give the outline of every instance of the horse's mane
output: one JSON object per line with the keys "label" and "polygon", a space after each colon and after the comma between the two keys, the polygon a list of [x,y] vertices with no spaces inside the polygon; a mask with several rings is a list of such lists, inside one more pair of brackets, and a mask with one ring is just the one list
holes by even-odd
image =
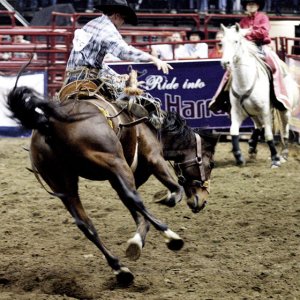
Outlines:
{"label": "horse's mane", "polygon": [[207,130],[199,128],[192,128],[188,126],[185,119],[180,116],[177,112],[165,112],[165,116],[164,121],[162,125],[162,134],[172,135],[174,137],[174,141],[176,141],[184,146],[194,144],[195,142],[194,133],[198,133],[207,143],[207,147],[212,147],[212,152],[220,136],[213,134]]}
{"label": "horse's mane", "polygon": [[187,144],[193,141],[193,130],[186,124],[186,120],[180,116],[177,112],[172,112],[168,111],[170,112],[165,112],[164,121],[161,129],[163,134],[167,134],[178,137],[179,138],[180,138],[181,143],[183,141]]}

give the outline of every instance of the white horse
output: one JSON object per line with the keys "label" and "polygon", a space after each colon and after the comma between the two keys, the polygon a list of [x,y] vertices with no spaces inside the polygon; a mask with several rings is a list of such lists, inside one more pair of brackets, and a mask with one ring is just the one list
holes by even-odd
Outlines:
{"label": "white horse", "polygon": [[[250,157],[255,157],[258,138],[264,128],[264,137],[270,149],[272,162],[271,167],[276,167],[280,166],[280,158],[275,147],[273,137],[273,115],[277,117],[277,124],[280,124],[280,130],[283,146],[281,155],[286,159],[288,155],[289,120],[291,112],[282,105],[281,109],[276,109],[272,103],[270,93],[272,90],[269,71],[259,54],[257,46],[244,37],[246,29],[241,29],[238,23],[230,28],[221,25],[224,31],[223,46],[223,53],[222,62],[223,66],[230,70],[231,76],[229,90],[231,109],[230,113],[231,119],[230,133],[232,137],[233,152],[237,165],[245,165],[245,160],[241,152],[239,145],[239,129],[243,121],[250,116],[254,122],[255,128],[249,142],[249,151]],[[299,100],[299,90],[296,82],[287,74],[285,81],[288,93],[288,97],[292,108],[296,106]]]}

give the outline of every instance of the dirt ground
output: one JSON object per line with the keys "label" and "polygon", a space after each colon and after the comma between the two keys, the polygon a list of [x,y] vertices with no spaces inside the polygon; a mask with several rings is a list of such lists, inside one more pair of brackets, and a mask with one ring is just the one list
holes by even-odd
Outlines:
{"label": "dirt ground", "polygon": [[[140,190],[146,206],[185,240],[185,246],[180,252],[174,253],[167,249],[162,236],[151,227],[147,242],[140,259],[136,262],[129,261],[125,256],[126,242],[136,229],[129,214],[107,182],[81,181],[81,195],[84,205],[105,243],[135,275],[135,281],[130,287],[124,288],[117,285],[115,277],[98,250],[80,232],[59,200],[49,195],[26,168],[29,164],[28,154],[23,148],[29,146],[29,139],[3,138],[0,142],[0,214],[1,218],[0,237],[0,300],[32,300],[93,299],[149,299],[153,300],[176,299],[194,300],[213,299],[300,299],[300,176],[300,147],[294,144],[291,148],[289,161],[278,169],[269,169],[268,152],[264,144],[259,145],[260,152],[257,161],[242,168],[235,167],[229,143],[219,143],[216,154],[216,167],[212,173],[211,195],[207,206],[204,211],[196,215],[191,212],[184,201],[172,209],[157,205],[152,199],[153,194],[163,188],[153,177]],[[246,144],[242,143],[243,150],[246,154]]]}

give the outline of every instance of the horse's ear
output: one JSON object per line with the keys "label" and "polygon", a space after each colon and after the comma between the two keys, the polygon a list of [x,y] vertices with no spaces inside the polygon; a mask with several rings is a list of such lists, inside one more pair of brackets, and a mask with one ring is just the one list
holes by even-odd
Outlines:
{"label": "horse's ear", "polygon": [[240,27],[239,23],[235,23],[235,28],[238,33],[240,31]]}
{"label": "horse's ear", "polygon": [[223,30],[225,32],[227,28],[221,23],[221,30]]}

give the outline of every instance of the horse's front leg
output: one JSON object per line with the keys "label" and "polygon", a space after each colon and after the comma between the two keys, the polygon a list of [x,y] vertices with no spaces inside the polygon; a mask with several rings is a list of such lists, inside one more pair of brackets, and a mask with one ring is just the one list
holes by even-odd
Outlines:
{"label": "horse's front leg", "polygon": [[240,149],[239,142],[239,130],[241,123],[242,125],[243,118],[241,114],[237,112],[237,110],[234,105],[232,105],[231,114],[231,121],[230,134],[232,138],[232,151],[236,161],[237,166],[241,166],[245,165],[245,160]]}
{"label": "horse's front leg", "polygon": [[[160,231],[165,238],[168,248],[172,250],[180,250],[184,243],[182,239],[175,233],[169,229],[167,225],[163,223],[155,217],[147,210],[142,201],[135,187],[135,183],[133,174],[129,166],[127,165],[125,160],[116,159],[115,163],[109,167],[112,174],[110,180],[111,186],[115,189],[125,206],[130,210],[131,214],[135,211],[139,213],[155,227],[159,231]],[[140,232],[137,232],[134,238],[143,238],[138,236]]]}
{"label": "horse's front leg", "polygon": [[[144,163],[141,161],[138,168],[135,172],[135,179],[137,187],[141,186],[152,174],[169,190],[166,191],[164,190],[156,193],[154,196],[156,203],[162,204],[170,207],[174,207],[177,203],[181,201],[183,197],[183,189],[174,179],[168,164],[162,156],[158,153],[155,154],[149,153],[147,158],[140,158],[146,161]],[[145,171],[145,166],[147,166],[148,172]]]}

